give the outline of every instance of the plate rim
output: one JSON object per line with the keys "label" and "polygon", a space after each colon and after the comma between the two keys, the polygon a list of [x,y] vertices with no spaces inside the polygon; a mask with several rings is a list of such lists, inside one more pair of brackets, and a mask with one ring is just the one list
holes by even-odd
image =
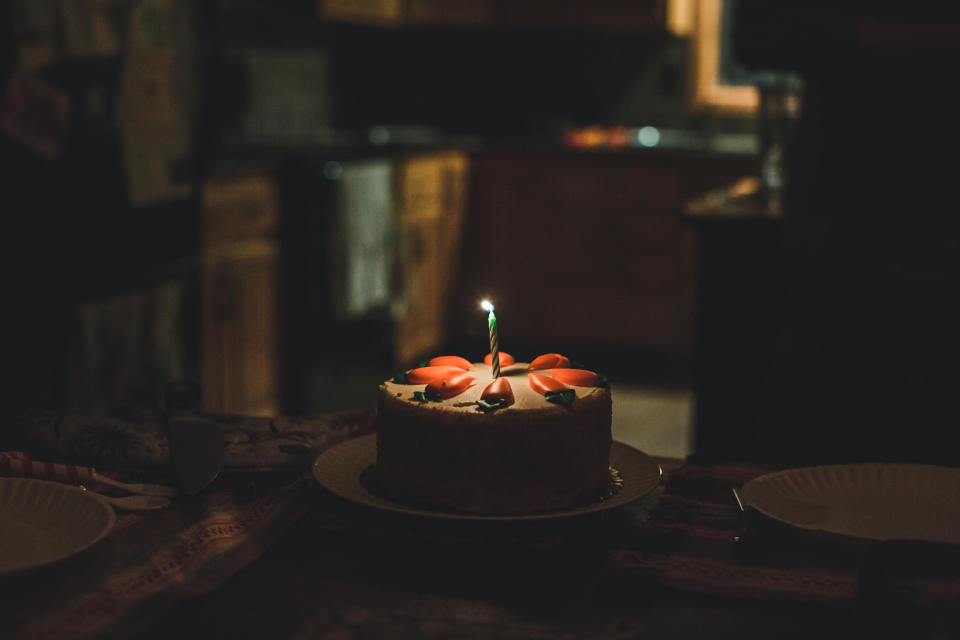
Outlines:
{"label": "plate rim", "polygon": [[[483,515],[434,510],[404,504],[370,492],[360,481],[360,476],[369,465],[364,458],[357,457],[358,453],[368,455],[376,451],[376,432],[347,440],[321,452],[311,465],[311,472],[316,483],[326,491],[352,503],[387,512],[433,519],[484,522],[509,522],[547,520],[582,516],[605,511],[623,506],[649,495],[662,484],[664,475],[662,466],[646,453],[627,444],[617,441],[611,442],[611,467],[615,451],[617,456],[629,456],[639,463],[649,464],[651,474],[656,476],[655,481],[652,477],[647,481],[650,486],[631,487],[629,476],[625,476],[622,468],[616,467],[624,481],[624,485],[618,493],[608,499],[569,509],[541,513],[510,515]],[[345,492],[338,486],[331,487],[328,482],[333,474],[321,464],[323,458],[335,450],[341,453],[350,448],[357,448],[358,452],[349,451],[354,457],[354,465],[349,471],[354,477],[349,478],[355,492]],[[633,494],[628,490],[633,487]]]}
{"label": "plate rim", "polygon": [[917,469],[927,469],[950,470],[960,473],[960,468],[943,465],[920,463],[892,462],[858,462],[856,463],[847,463],[796,467],[774,471],[763,474],[744,483],[741,490],[746,505],[765,516],[790,527],[827,535],[840,539],[855,541],[882,542],[898,542],[953,546],[960,544],[960,537],[956,541],[934,540],[927,538],[892,538],[853,533],[823,526],[817,523],[799,523],[770,511],[766,506],[755,502],[750,495],[757,487],[781,476],[795,474],[801,472],[812,472],[828,469],[869,468],[886,467],[907,467]]}
{"label": "plate rim", "polygon": [[81,501],[86,501],[106,515],[106,525],[92,537],[80,545],[69,550],[62,555],[9,569],[0,568],[0,576],[4,577],[32,571],[60,562],[81,553],[106,537],[114,529],[116,522],[116,513],[110,504],[83,491],[78,487],[64,483],[34,478],[10,477],[0,477],[0,483],[27,484],[37,484],[55,487],[57,491],[65,491],[73,493],[80,497]]}

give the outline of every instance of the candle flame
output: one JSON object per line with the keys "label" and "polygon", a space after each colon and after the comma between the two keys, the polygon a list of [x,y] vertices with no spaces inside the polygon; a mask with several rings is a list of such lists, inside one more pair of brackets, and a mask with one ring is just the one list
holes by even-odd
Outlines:
{"label": "candle flame", "polygon": [[494,308],[493,304],[488,300],[482,300],[481,305],[482,309],[488,312],[493,312]]}

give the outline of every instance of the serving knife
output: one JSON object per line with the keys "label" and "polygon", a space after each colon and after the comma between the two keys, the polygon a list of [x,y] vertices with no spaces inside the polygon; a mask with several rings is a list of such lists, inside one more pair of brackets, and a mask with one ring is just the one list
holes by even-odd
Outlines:
{"label": "serving knife", "polygon": [[92,496],[109,504],[117,508],[124,510],[137,512],[158,510],[167,508],[172,504],[169,498],[163,496],[149,495],[109,496],[94,492],[87,489],[84,485],[80,485],[79,488],[82,493]]}
{"label": "serving knife", "polygon": [[760,541],[763,539],[754,529],[749,526],[749,515],[750,509],[744,500],[741,491],[735,487],[731,489],[731,493],[736,506],[739,522],[739,533],[733,536],[733,543],[743,543]]}

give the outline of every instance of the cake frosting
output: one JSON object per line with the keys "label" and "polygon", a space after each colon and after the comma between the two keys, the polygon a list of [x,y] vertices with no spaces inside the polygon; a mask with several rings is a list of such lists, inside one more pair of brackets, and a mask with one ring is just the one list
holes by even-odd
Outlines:
{"label": "cake frosting", "polygon": [[485,362],[471,362],[455,356],[441,356],[383,383],[379,389],[377,428],[377,482],[382,493],[410,503],[469,513],[490,514],[533,513],[567,508],[597,498],[607,485],[611,439],[611,396],[604,377],[590,370],[570,366],[569,360],[560,354],[545,354],[528,363],[516,362],[508,354],[500,353],[501,376],[493,378],[489,355]]}

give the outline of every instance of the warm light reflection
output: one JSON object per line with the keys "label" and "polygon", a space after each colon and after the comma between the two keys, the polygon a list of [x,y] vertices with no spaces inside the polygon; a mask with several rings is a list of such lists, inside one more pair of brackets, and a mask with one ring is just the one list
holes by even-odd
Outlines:
{"label": "warm light reflection", "polygon": [[759,95],[756,86],[723,84],[720,77],[721,47],[722,0],[699,0],[695,6],[695,33],[691,41],[693,52],[691,59],[693,67],[692,107],[697,111],[706,110],[721,113],[755,115],[759,101]]}

